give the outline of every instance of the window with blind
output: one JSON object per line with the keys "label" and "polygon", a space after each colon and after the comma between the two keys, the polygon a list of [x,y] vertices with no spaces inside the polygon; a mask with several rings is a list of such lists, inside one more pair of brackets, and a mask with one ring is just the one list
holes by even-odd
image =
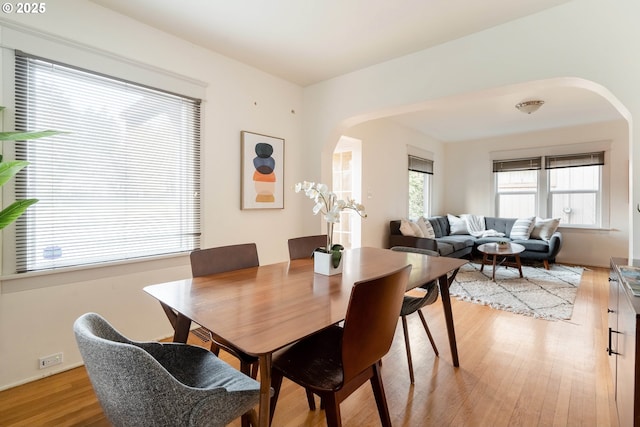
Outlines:
{"label": "window with blind", "polygon": [[496,211],[498,217],[511,218],[528,217],[534,215],[537,209],[539,172],[541,168],[541,157],[533,157],[523,159],[501,160],[493,162],[493,169],[495,177]]}
{"label": "window with blind", "polygon": [[17,178],[15,184],[15,198],[35,198],[39,199],[16,224],[16,264],[18,272],[33,271],[119,261],[188,251],[199,247],[200,227],[200,100],[182,96],[16,52],[15,78],[16,130],[54,129],[68,132],[55,137],[16,143],[16,157],[31,163]]}
{"label": "window with blind", "polygon": [[416,219],[422,216],[430,216],[431,212],[431,202],[433,167],[433,161],[415,156],[408,155],[409,207],[409,218]]}
{"label": "window with blind", "polygon": [[[605,152],[601,152],[555,155],[509,160],[494,160],[493,167],[495,182],[496,208],[497,215],[503,217],[523,217],[537,215],[548,217],[560,218],[562,225],[587,226],[602,226],[602,167],[604,163]],[[543,168],[546,173],[541,173]]]}

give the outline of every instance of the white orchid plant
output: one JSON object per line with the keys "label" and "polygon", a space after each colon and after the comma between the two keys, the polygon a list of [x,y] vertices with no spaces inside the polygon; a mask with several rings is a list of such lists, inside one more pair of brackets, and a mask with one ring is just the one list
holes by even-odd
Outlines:
{"label": "white orchid plant", "polygon": [[333,254],[332,259],[335,268],[339,264],[341,257],[341,251],[345,248],[341,245],[332,243],[333,225],[340,222],[340,214],[343,210],[348,209],[354,211],[363,218],[367,217],[364,206],[352,199],[344,200],[338,199],[335,193],[331,192],[326,184],[304,181],[296,184],[295,189],[296,193],[303,191],[307,197],[314,200],[315,204],[313,210],[314,215],[321,213],[327,223],[327,245],[323,248],[317,248],[316,251]]}

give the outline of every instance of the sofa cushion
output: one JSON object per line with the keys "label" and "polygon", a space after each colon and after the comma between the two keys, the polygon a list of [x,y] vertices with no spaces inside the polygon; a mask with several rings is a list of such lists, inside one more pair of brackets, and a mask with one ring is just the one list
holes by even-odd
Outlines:
{"label": "sofa cushion", "polygon": [[526,240],[513,240],[514,243],[520,244],[524,246],[526,251],[535,252],[541,252],[545,253],[549,251],[549,244],[546,240],[532,239]]}
{"label": "sofa cushion", "polygon": [[489,217],[485,217],[486,230],[494,230],[501,233],[504,233],[505,236],[510,236],[511,229],[516,220],[515,218],[505,218]]}
{"label": "sofa cushion", "polygon": [[438,243],[442,243],[441,242],[449,244],[453,246],[454,252],[465,248],[474,246],[475,238],[468,235],[451,235],[449,236],[445,236],[437,239]]}
{"label": "sofa cushion", "polygon": [[406,219],[401,219],[400,231],[403,236],[421,237],[425,237],[418,224]]}
{"label": "sofa cushion", "polygon": [[546,219],[536,218],[534,226],[530,236],[531,239],[539,239],[548,241],[559,226],[560,218],[552,218]]}
{"label": "sofa cushion", "polygon": [[527,218],[521,218],[516,220],[512,227],[510,232],[509,237],[514,240],[528,240],[533,229],[535,222],[535,217],[529,217]]}
{"label": "sofa cushion", "polygon": [[450,235],[456,235],[460,234],[465,235],[470,235],[468,230],[466,220],[462,217],[458,217],[447,213],[447,218],[449,222],[450,230]]}
{"label": "sofa cushion", "polygon": [[432,239],[436,237],[434,230],[431,224],[426,218],[422,217],[420,217],[416,222],[419,227],[423,233],[424,237]]}
{"label": "sofa cushion", "polygon": [[435,234],[436,239],[437,238],[445,236],[449,234],[449,223],[447,218],[443,216],[435,216],[437,217],[432,217],[428,219],[431,224]]}
{"label": "sofa cushion", "polygon": [[447,256],[453,253],[454,251],[453,245],[450,244],[445,242],[438,242],[438,251],[441,256]]}

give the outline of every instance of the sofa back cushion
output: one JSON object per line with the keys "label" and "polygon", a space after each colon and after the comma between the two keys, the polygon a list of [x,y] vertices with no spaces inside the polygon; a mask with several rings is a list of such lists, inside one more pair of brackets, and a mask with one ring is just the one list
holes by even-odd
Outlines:
{"label": "sofa back cushion", "polygon": [[436,238],[438,238],[449,235],[450,230],[448,221],[447,217],[441,216],[436,216],[428,218],[428,219],[431,224]]}
{"label": "sofa back cushion", "polygon": [[485,222],[487,231],[492,229],[505,234],[505,236],[509,236],[511,232],[511,229],[517,218],[507,218],[489,217],[485,217]]}

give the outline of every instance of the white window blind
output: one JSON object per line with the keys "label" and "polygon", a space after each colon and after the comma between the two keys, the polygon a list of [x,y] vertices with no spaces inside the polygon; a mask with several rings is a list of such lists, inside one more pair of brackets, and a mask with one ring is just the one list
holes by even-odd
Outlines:
{"label": "white window blind", "polygon": [[200,100],[178,95],[16,52],[16,130],[54,129],[69,132],[60,136],[16,143],[16,157],[31,163],[16,179],[16,198],[36,198],[40,201],[28,209],[16,224],[16,265],[19,272],[110,262],[188,251],[199,247],[200,229]]}

